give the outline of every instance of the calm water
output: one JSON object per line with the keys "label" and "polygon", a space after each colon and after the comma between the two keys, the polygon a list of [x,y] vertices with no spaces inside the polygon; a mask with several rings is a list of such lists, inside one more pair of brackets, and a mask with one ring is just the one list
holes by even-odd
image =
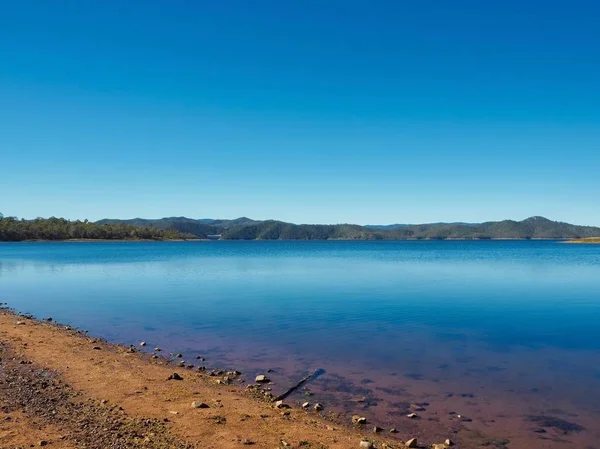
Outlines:
{"label": "calm water", "polygon": [[[182,353],[191,360],[197,354],[205,355],[209,366],[238,368],[249,376],[273,368],[274,390],[281,390],[313,369],[322,367],[327,372],[309,387],[330,410],[363,413],[382,425],[425,435],[452,435],[466,446],[480,447],[486,437],[509,439],[509,447],[594,447],[600,436],[600,245],[569,245],[548,241],[431,242],[328,242],[34,243],[0,244],[0,299],[19,311],[74,324],[113,341],[130,344],[146,339],[149,346]],[[413,421],[403,417],[410,403],[428,402],[420,420]],[[560,419],[557,426],[541,421],[538,415]],[[473,421],[458,422],[453,410]],[[586,430],[577,430],[564,423],[581,425]],[[305,401],[300,393],[290,401]]]}

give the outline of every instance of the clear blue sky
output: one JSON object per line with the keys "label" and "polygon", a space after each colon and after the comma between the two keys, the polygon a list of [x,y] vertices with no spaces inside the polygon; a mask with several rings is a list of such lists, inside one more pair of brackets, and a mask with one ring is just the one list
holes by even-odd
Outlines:
{"label": "clear blue sky", "polygon": [[216,1],[18,0],[0,4],[0,213],[28,218],[53,215],[74,218],[191,216],[229,218],[244,216],[316,223],[372,223],[491,220],[541,215],[564,221],[600,226],[600,1],[436,1],[262,0]]}

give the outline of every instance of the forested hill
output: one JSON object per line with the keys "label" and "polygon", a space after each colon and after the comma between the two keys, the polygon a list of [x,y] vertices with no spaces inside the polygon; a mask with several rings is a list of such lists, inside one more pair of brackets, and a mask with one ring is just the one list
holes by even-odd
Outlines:
{"label": "forested hill", "polygon": [[336,239],[359,240],[450,239],[556,239],[600,237],[600,228],[573,225],[567,223],[551,221],[543,217],[532,217],[522,221],[507,220],[474,224],[470,223],[439,223],[415,225],[363,226],[348,224],[326,225],[300,225],[273,220],[259,221],[244,217],[234,220],[192,219],[184,217],[172,217],[155,220],[138,219],[128,220],[102,220],[97,223],[112,224],[122,223],[131,225],[152,227],[163,230],[172,230],[193,235],[199,238],[220,238],[226,240],[331,240]]}
{"label": "forested hill", "polygon": [[13,217],[3,217],[0,213],[0,241],[49,240],[97,239],[101,240],[165,240],[197,238],[193,235],[184,233],[171,229],[160,229],[150,226],[136,226],[122,223],[100,224],[86,221],[71,221],[61,218],[39,218],[32,220],[19,220]]}

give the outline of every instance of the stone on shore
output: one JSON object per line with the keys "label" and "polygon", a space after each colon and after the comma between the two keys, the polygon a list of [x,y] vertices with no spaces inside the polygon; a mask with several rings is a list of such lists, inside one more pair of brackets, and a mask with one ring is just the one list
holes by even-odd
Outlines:
{"label": "stone on shore", "polygon": [[367,419],[358,415],[353,415],[352,418],[352,423],[355,424],[365,424],[367,423]]}
{"label": "stone on shore", "polygon": [[408,448],[416,448],[418,447],[418,443],[417,438],[412,438],[405,442],[405,446]]}
{"label": "stone on shore", "polygon": [[258,383],[265,383],[270,382],[270,379],[265,375],[258,375],[257,377],[256,375],[255,382]]}
{"label": "stone on shore", "polygon": [[309,402],[305,402],[302,404],[302,408],[305,409],[306,409],[310,407],[310,403]]}
{"label": "stone on shore", "polygon": [[415,413],[411,413],[406,416],[409,418],[414,419],[418,417],[419,416]]}
{"label": "stone on shore", "polygon": [[203,402],[197,401],[193,401],[191,405],[192,408],[209,408],[209,405]]}
{"label": "stone on shore", "polygon": [[374,447],[373,443],[371,441],[365,440],[361,440],[359,444],[359,447],[362,449],[373,449]]}
{"label": "stone on shore", "polygon": [[140,346],[144,347],[145,345],[146,347],[146,342],[145,341],[141,341],[140,344]]}
{"label": "stone on shore", "polygon": [[183,377],[181,376],[177,373],[174,373],[170,375],[167,380],[183,380]]}
{"label": "stone on shore", "polygon": [[314,410],[319,411],[323,410],[323,406],[319,403],[318,403],[314,405]]}
{"label": "stone on shore", "polygon": [[454,442],[450,439],[446,439],[444,442],[445,445],[448,446],[453,446],[454,444]]}

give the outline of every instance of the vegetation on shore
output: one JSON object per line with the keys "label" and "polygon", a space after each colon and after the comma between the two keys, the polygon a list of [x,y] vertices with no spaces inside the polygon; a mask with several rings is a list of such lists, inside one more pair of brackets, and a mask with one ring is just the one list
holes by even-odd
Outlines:
{"label": "vegetation on shore", "polygon": [[591,238],[586,238],[574,239],[568,240],[567,243],[575,243],[594,244],[600,244],[600,237],[589,237]]}
{"label": "vegetation on shore", "polygon": [[323,225],[296,224],[273,220],[258,221],[244,217],[233,220],[192,219],[184,217],[174,217],[152,220],[139,218],[130,220],[107,219],[96,222],[80,221],[71,221],[60,218],[21,220],[11,217],[3,218],[0,214],[0,241],[93,239],[114,240],[161,240],[218,238],[224,240],[420,240],[471,239],[475,240],[496,239],[582,239],[573,242],[596,243],[600,238],[600,227],[580,226],[549,220],[543,217],[532,217],[522,221],[507,220],[475,224],[467,223],[440,223],[413,225],[364,226],[349,224]]}
{"label": "vegetation on shore", "polygon": [[93,240],[166,240],[192,238],[197,238],[193,235],[186,234],[174,229],[160,229],[153,227],[145,227],[130,225],[122,223],[100,224],[87,221],[70,221],[63,218],[39,218],[32,220],[20,220],[14,217],[4,217],[0,214],[0,241],[50,240],[88,239]]}

